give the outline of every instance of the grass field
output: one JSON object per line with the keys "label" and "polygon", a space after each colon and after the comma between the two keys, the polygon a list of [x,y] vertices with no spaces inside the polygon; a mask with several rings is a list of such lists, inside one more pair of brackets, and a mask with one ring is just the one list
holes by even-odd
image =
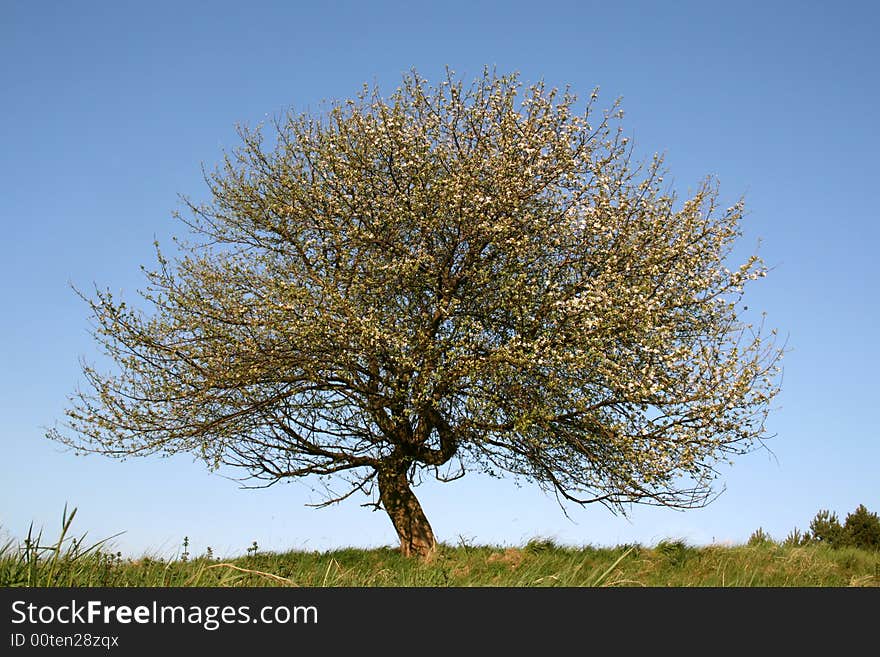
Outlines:
{"label": "grass field", "polygon": [[321,552],[260,553],[255,546],[236,559],[219,560],[207,555],[196,557],[183,553],[175,559],[148,557],[133,559],[112,552],[105,541],[89,545],[69,535],[74,512],[65,515],[60,535],[53,541],[31,531],[21,544],[9,542],[0,551],[0,586],[311,586],[409,586],[482,586],[505,587],[542,586],[774,586],[880,586],[880,552],[849,548],[832,549],[822,545],[793,546],[766,541],[758,545],[694,547],[679,541],[665,541],[651,547],[636,545],[609,548],[561,546],[547,540],[534,540],[521,547],[441,545],[434,556],[426,561],[402,558],[393,548],[349,549]]}

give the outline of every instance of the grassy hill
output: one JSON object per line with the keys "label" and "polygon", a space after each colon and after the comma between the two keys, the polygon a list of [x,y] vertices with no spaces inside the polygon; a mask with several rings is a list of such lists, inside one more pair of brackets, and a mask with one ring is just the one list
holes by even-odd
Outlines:
{"label": "grassy hill", "polygon": [[832,549],[823,545],[785,546],[770,542],[754,546],[723,546],[691,547],[680,541],[663,542],[655,546],[581,547],[565,547],[537,539],[519,548],[484,546],[441,546],[428,562],[403,558],[393,548],[350,549],[322,552],[256,553],[225,561],[207,557],[170,559],[148,558],[132,559],[70,543],[64,548],[38,549],[38,543],[16,547],[8,545],[0,556],[0,586],[393,586],[491,586],[495,587],[566,586],[880,586],[880,553],[852,548]]}

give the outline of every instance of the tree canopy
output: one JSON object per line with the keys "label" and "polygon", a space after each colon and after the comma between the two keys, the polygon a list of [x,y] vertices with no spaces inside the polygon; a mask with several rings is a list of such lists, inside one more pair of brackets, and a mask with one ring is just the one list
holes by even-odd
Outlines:
{"label": "tree canopy", "polygon": [[81,451],[118,456],[192,452],[213,468],[232,466],[267,485],[293,477],[333,476],[328,503],[362,490],[390,515],[405,554],[427,554],[436,540],[411,486],[425,475],[447,480],[471,471],[519,475],[578,505],[599,502],[618,512],[632,502],[690,508],[711,500],[718,459],[745,452],[765,436],[764,421],[778,385],[780,351],[761,329],[739,319],[744,286],[767,271],[756,255],[735,266],[728,262],[741,229],[743,202],[719,209],[717,184],[707,179],[683,201],[665,186],[662,158],[635,165],[616,104],[596,118],[595,91],[579,110],[575,95],[487,71],[467,86],[451,72],[435,87],[412,71],[389,98],[370,88],[317,114],[286,113],[266,128],[239,128],[241,142],[207,178],[210,202],[189,202],[179,218],[189,229],[172,258],[158,250],[137,310],[100,289],[89,295],[97,340],[118,367],[106,373],[84,364],[88,389],[72,395],[64,427],[49,434]]}

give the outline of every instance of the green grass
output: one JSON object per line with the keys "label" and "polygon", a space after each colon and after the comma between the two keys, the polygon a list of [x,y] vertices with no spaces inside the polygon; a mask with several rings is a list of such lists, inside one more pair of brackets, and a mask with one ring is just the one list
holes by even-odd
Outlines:
{"label": "green grass", "polygon": [[24,542],[0,546],[0,586],[312,586],[393,586],[496,586],[680,586],[880,586],[880,553],[851,548],[832,549],[822,545],[788,546],[769,541],[754,546],[690,546],[682,541],[664,541],[653,547],[634,545],[609,548],[560,546],[549,540],[534,540],[520,547],[441,545],[434,556],[426,561],[403,558],[392,548],[364,549],[353,548],[322,552],[259,553],[255,545],[246,555],[223,561],[208,556],[165,559],[152,557],[126,558],[109,550],[107,540],[88,545],[84,537],[68,537],[75,512],[65,511],[59,538],[48,542],[31,528]]}

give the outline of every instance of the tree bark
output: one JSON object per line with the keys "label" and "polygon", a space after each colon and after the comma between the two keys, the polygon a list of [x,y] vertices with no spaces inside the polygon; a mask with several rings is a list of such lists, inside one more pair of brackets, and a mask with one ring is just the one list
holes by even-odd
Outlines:
{"label": "tree bark", "polygon": [[378,471],[378,479],[380,499],[383,507],[388,514],[400,539],[401,553],[405,556],[428,557],[436,548],[436,542],[430,525],[416,497],[412,491],[405,471],[391,470]]}

